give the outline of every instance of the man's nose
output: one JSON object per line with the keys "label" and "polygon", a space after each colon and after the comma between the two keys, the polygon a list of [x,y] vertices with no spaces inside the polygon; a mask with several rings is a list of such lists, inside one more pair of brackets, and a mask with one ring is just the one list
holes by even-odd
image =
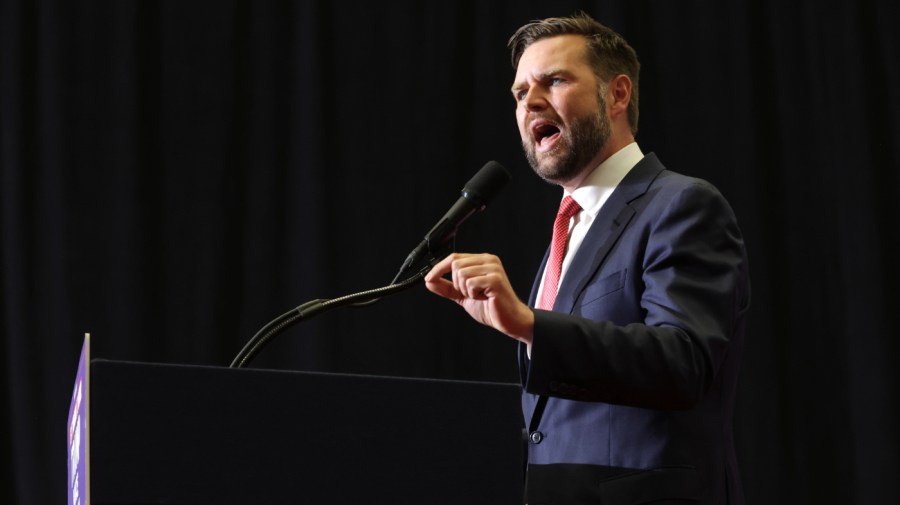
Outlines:
{"label": "man's nose", "polygon": [[547,106],[547,101],[544,91],[536,87],[532,87],[527,92],[523,99],[523,103],[527,111],[544,110]]}

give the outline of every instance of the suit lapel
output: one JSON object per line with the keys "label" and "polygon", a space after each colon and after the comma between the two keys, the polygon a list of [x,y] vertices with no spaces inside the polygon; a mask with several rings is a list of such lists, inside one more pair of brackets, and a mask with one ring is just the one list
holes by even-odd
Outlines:
{"label": "suit lapel", "polygon": [[647,155],[627,174],[601,209],[571,263],[559,288],[553,311],[570,313],[578,296],[583,292],[593,275],[599,268],[636,212],[630,203],[646,193],[650,185],[664,168],[653,153]]}

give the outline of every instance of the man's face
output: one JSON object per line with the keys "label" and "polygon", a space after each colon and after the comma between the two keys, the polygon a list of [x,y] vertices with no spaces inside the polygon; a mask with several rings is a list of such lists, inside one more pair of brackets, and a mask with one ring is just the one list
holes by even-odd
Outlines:
{"label": "man's face", "polygon": [[517,103],[516,116],[524,150],[531,166],[539,176],[551,182],[562,184],[572,180],[599,163],[598,156],[610,135],[610,126],[605,104],[598,87],[598,81],[587,60],[585,38],[574,35],[564,35],[539,40],[528,47],[521,56],[512,90]]}

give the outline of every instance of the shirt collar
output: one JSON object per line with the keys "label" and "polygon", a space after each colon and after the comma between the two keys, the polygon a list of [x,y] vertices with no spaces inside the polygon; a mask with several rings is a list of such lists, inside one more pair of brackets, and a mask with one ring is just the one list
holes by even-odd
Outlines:
{"label": "shirt collar", "polygon": [[632,142],[615,153],[598,165],[570,195],[581,207],[584,211],[595,217],[618,185],[627,174],[644,156],[637,143]]}

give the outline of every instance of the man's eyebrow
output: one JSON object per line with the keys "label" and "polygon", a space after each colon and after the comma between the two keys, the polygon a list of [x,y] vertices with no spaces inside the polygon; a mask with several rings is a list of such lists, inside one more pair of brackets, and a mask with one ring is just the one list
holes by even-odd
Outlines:
{"label": "man's eyebrow", "polygon": [[[572,76],[571,72],[561,67],[556,67],[542,71],[535,75],[539,83],[555,77],[562,76]],[[515,94],[519,91],[526,89],[529,87],[527,80],[521,80],[523,81],[515,82],[511,88],[511,93]]]}
{"label": "man's eyebrow", "polygon": [[[547,79],[561,75],[567,75],[570,73],[562,68],[552,68],[544,71],[536,75],[538,82],[543,81]],[[518,82],[515,82],[511,88],[512,91],[516,91],[528,87],[527,81],[523,80]]]}

